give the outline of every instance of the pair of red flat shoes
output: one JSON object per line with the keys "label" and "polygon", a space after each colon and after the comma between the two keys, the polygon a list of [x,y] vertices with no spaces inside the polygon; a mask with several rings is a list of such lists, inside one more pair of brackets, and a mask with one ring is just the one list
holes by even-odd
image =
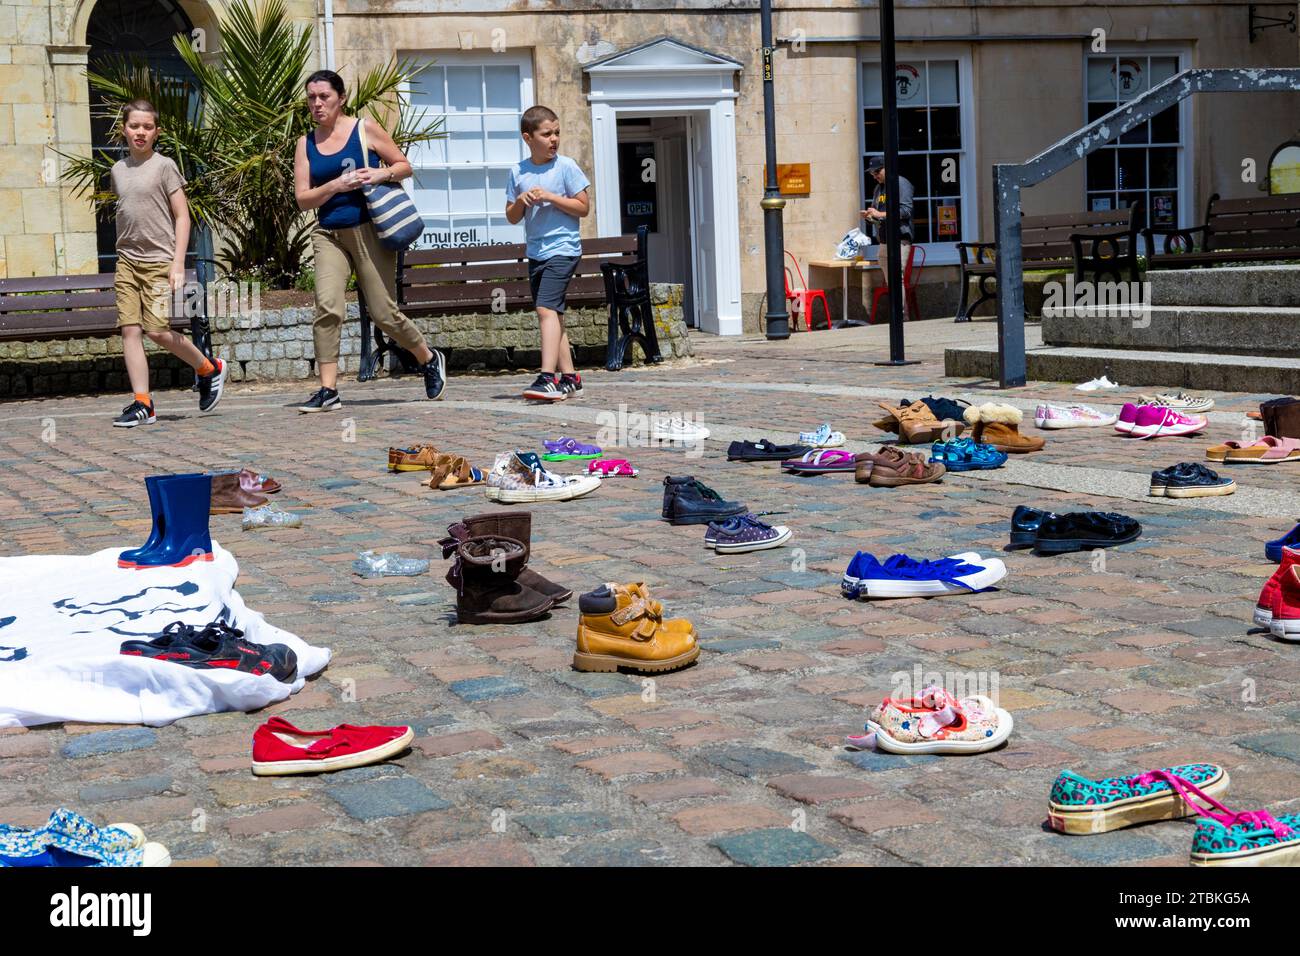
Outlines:
{"label": "pair of red flat shoes", "polygon": [[381,762],[406,750],[415,736],[410,726],[356,726],[344,724],[325,731],[304,731],[277,715],[258,728],[253,735],[252,772],[259,776],[287,775],[330,772],[359,767]]}

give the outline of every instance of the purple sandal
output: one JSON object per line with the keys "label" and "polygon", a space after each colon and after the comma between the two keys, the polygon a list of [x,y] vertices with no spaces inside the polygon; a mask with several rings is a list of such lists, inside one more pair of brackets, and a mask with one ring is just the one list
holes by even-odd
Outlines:
{"label": "purple sandal", "polygon": [[543,442],[547,452],[542,456],[542,460],[551,461],[583,460],[596,458],[602,453],[602,449],[596,446],[583,444],[572,438],[563,436],[555,440]]}
{"label": "purple sandal", "polygon": [[781,463],[784,470],[802,474],[816,474],[846,472],[854,472],[856,467],[856,457],[852,452],[836,449],[815,449],[796,459],[789,459]]}

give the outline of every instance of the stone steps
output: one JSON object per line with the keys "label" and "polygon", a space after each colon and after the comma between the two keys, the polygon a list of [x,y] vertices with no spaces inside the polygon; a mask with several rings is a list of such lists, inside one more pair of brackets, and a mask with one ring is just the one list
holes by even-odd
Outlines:
{"label": "stone steps", "polygon": [[[1107,374],[1110,378],[1126,387],[1163,387],[1288,395],[1300,395],[1300,358],[1255,356],[1127,349],[1049,346],[1045,345],[1026,350],[1027,379],[1038,381],[1081,382]],[[998,358],[996,344],[946,349],[945,354],[945,374],[949,377],[999,379]]]}
{"label": "stone steps", "polygon": [[1145,273],[1145,280],[1150,283],[1151,300],[1154,305],[1174,306],[1275,307],[1300,307],[1300,265],[1267,265],[1263,266],[1239,266],[1181,270],[1161,269]]}
{"label": "stone steps", "polygon": [[1041,325],[1043,343],[1050,346],[1261,355],[1280,357],[1300,357],[1300,308],[1201,306],[1155,306],[1148,307],[1135,316],[1109,315],[1093,310],[1078,310],[1074,315],[1044,315]]}

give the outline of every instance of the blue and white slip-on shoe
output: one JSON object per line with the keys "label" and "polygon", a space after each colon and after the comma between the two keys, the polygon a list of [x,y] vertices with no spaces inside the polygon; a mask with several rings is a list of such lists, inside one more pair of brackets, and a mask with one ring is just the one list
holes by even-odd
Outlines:
{"label": "blue and white slip-on shoe", "polygon": [[[858,551],[850,561],[841,581],[841,590],[847,597],[856,598],[862,596],[861,591],[870,571],[881,566],[875,557],[868,552]],[[971,562],[980,562],[984,560],[978,552],[965,552],[950,556],[949,560],[956,560],[964,563]]]}
{"label": "blue and white slip-on shoe", "polygon": [[987,589],[1007,575],[1005,565],[1000,559],[966,555],[933,560],[916,560],[901,554],[895,554],[882,563],[869,554],[859,568],[859,594],[866,598],[895,598],[928,597],[957,593],[970,593]]}

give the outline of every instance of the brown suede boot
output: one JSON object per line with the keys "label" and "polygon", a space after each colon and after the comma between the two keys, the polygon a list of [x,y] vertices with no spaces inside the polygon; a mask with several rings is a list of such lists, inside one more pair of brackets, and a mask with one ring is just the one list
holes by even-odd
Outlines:
{"label": "brown suede boot", "polygon": [[1040,450],[1046,445],[1042,437],[1020,435],[1018,428],[1024,414],[1018,409],[1009,405],[993,403],[987,403],[981,406],[972,406],[966,409],[964,416],[967,422],[974,426],[972,437],[975,442],[989,444],[999,451],[1007,453],[1025,453]]}
{"label": "brown suede boot", "polygon": [[531,511],[504,511],[493,513],[479,514],[464,518],[461,522],[447,526],[450,537],[440,542],[444,548],[444,557],[449,557],[459,542],[473,536],[498,535],[518,541],[524,546],[524,566],[518,577],[519,583],[550,598],[557,604],[565,603],[572,597],[573,591],[553,582],[526,566],[531,556]]}
{"label": "brown suede boot", "polygon": [[457,589],[457,613],[459,622],[466,624],[514,623],[535,620],[549,611],[554,604],[553,600],[520,583],[518,579],[525,560],[525,548],[520,541],[500,536],[488,535],[471,537],[459,543],[456,551],[457,559],[452,571]]}
{"label": "brown suede boot", "polygon": [[268,501],[266,497],[254,494],[243,489],[238,474],[224,474],[212,476],[209,514],[221,514],[242,513],[243,508],[264,506]]}

